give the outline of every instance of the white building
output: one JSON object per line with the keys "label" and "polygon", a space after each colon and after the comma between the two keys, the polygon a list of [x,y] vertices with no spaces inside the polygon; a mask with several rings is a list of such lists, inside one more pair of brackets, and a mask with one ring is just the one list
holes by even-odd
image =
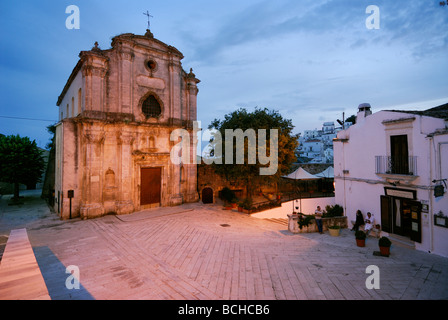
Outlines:
{"label": "white building", "polygon": [[397,239],[404,239],[414,244],[416,249],[448,257],[448,220],[439,215],[448,216],[448,194],[446,190],[448,175],[448,130],[447,126],[448,104],[422,112],[382,111],[372,114],[369,104],[364,104],[359,107],[356,124],[346,130],[339,132],[334,142],[335,202],[343,206],[349,221],[354,221],[356,210],[361,210],[364,216],[369,212],[374,214],[376,224],[380,224],[383,232]]}
{"label": "white building", "polygon": [[323,142],[319,139],[311,139],[313,140],[308,140],[304,141],[301,145],[301,154],[306,157],[309,158],[313,158],[320,157],[323,150]]}
{"label": "white building", "polygon": [[[297,150],[300,156],[311,159],[307,163],[333,163],[333,139],[335,139],[338,131],[342,130],[342,127],[335,127],[334,122],[324,122],[321,130],[316,129],[312,130],[305,130],[303,136],[300,136],[299,141],[299,146]],[[345,122],[345,127],[348,128],[352,124],[349,122]]]}

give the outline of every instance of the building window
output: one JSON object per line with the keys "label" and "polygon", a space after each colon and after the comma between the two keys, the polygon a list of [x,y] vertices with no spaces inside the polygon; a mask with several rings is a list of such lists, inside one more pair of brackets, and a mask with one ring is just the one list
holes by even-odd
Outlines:
{"label": "building window", "polygon": [[402,175],[417,176],[417,156],[409,156],[408,135],[396,135],[394,136],[390,136],[390,156],[376,156],[376,174],[389,174]]}
{"label": "building window", "polygon": [[72,97],[71,108],[71,117],[74,117],[74,107],[75,109],[74,97]]}
{"label": "building window", "polygon": [[78,114],[82,112],[82,90],[81,87],[78,91],[78,107],[77,114]]}
{"label": "building window", "polygon": [[146,67],[151,71],[155,71],[157,67],[157,65],[155,61],[154,60],[150,60],[146,62]]}
{"label": "building window", "polygon": [[142,111],[146,117],[147,118],[156,118],[160,116],[161,114],[161,107],[159,102],[154,95],[149,95],[144,101],[142,105]]}
{"label": "building window", "polygon": [[409,161],[408,146],[408,142],[407,135],[399,135],[390,137],[391,141],[391,165],[392,173],[397,174],[409,174]]}

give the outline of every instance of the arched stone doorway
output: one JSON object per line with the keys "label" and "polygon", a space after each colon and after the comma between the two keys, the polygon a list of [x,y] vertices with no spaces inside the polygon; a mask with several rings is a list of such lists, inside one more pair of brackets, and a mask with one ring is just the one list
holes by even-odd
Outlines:
{"label": "arched stone doorway", "polygon": [[209,188],[204,188],[202,191],[202,202],[205,204],[213,204],[214,202],[213,189]]}

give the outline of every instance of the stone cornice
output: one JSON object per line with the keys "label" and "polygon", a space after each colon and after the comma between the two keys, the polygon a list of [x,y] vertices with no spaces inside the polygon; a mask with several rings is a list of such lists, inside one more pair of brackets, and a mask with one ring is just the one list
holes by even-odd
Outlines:
{"label": "stone cornice", "polygon": [[104,51],[98,48],[97,43],[96,43],[94,48],[90,51],[81,51],[79,54],[80,59],[78,61],[67,81],[61,93],[58,98],[56,105],[60,106],[67,92],[77,75],[80,70],[85,69],[82,67],[92,62],[96,58],[101,61],[104,66],[110,58],[104,55]]}
{"label": "stone cornice", "polygon": [[66,83],[61,93],[58,98],[56,105],[59,106],[60,106],[64,97],[72,83],[75,78],[80,70],[83,64],[83,61],[79,60],[77,64],[73,70]]}

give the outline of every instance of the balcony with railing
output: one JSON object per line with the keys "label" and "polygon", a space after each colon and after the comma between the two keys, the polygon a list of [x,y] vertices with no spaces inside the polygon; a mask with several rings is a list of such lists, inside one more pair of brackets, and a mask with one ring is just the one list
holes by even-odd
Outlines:
{"label": "balcony with railing", "polygon": [[393,175],[413,177],[417,177],[417,157],[415,156],[408,157],[390,156],[376,156],[376,174],[381,175]]}

